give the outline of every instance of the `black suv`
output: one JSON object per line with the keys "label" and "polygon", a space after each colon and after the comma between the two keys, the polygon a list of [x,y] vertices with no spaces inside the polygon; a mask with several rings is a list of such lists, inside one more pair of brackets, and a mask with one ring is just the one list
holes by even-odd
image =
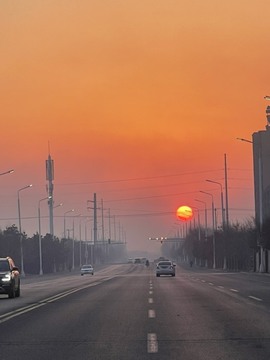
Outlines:
{"label": "black suv", "polygon": [[13,261],[10,257],[5,257],[7,258],[0,258],[0,294],[7,294],[9,298],[19,297],[20,295],[20,275],[19,270],[15,265]]}

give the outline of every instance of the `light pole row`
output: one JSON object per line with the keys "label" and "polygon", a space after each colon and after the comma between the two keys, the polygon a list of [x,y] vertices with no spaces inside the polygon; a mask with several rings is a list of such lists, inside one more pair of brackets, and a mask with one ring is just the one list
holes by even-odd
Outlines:
{"label": "light pole row", "polygon": [[[212,223],[213,243],[213,267],[215,270],[216,266],[216,254],[215,233],[215,212],[214,199],[213,194],[200,190],[199,192],[209,196],[211,197],[211,201],[212,219]],[[207,179],[206,180],[206,181],[211,183],[218,184],[220,187],[220,194],[222,221],[222,228],[224,231],[225,227],[225,216],[223,194],[223,188],[221,183],[213,180]],[[207,209],[206,202],[203,201],[198,199],[195,199],[195,201],[199,202],[203,204],[204,204],[205,212],[205,237],[207,240]]]}
{"label": "light pole row", "polygon": [[22,233],[21,220],[21,216],[20,199],[20,192],[29,188],[32,187],[32,184],[26,186],[21,188],[17,191],[18,209],[19,227],[20,244],[20,248],[21,264],[21,275],[24,276],[25,276],[24,267],[23,247],[22,242]]}

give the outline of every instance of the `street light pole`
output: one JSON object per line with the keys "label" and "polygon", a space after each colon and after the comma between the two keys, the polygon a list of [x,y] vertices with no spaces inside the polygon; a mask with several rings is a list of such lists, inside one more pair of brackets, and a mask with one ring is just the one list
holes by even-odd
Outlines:
{"label": "street light pole", "polygon": [[43,198],[38,202],[38,216],[39,234],[39,254],[40,270],[39,275],[43,275],[43,270],[42,253],[42,244],[41,239],[42,241],[41,232],[41,222],[40,209],[40,205],[42,201],[49,200],[51,199],[51,196]]}
{"label": "street light pole", "polygon": [[[200,203],[204,204],[205,220],[205,241],[207,240],[208,232],[207,225],[208,227],[207,222],[207,208],[206,203],[207,202],[197,199],[194,200]],[[207,259],[205,259],[205,267],[207,267],[208,266]]]}
{"label": "street light pole", "polygon": [[77,215],[73,217],[72,234],[73,232],[72,241],[72,270],[76,269],[75,268],[75,228],[74,219],[75,217],[79,217],[82,215],[80,214]]}
{"label": "street light pole", "polygon": [[205,210],[205,241],[207,238],[207,211],[206,202],[196,199],[194,200],[203,204],[204,204]]}
{"label": "street light pole", "polygon": [[212,183],[218,184],[220,186],[221,192],[220,190],[221,198],[221,206],[222,222],[222,228],[223,230],[225,229],[225,225],[224,208],[223,193],[223,189],[222,184],[216,181],[211,180],[207,179],[206,181]]}
{"label": "street light pole", "polygon": [[[200,217],[200,209],[196,207],[193,206],[192,208],[196,210],[198,214],[198,241],[201,242],[201,232]],[[202,258],[201,255],[199,259],[200,263],[199,265],[201,266],[202,264]],[[196,259],[195,257],[195,261],[196,263]]]}
{"label": "street light pole", "polygon": [[[223,232],[227,230],[228,228],[228,226],[225,226],[225,212],[223,198],[223,188],[221,183],[211,180],[207,179],[206,181],[217,184],[220,186],[221,190],[221,200],[222,218],[222,228]],[[225,270],[227,269],[227,265],[226,248],[226,241],[224,236],[224,253],[223,266],[223,270]]]}
{"label": "street light pole", "polygon": [[216,267],[216,257],[215,240],[215,221],[214,204],[213,195],[210,193],[204,191],[200,191],[200,192],[205,194],[211,196],[212,200],[212,223],[213,239],[213,269],[217,268]]}
{"label": "street light pole", "polygon": [[21,274],[23,277],[25,276],[24,267],[23,247],[22,240],[22,233],[21,220],[21,216],[20,199],[20,192],[33,186],[31,184],[17,190],[18,210],[19,226],[19,228],[20,243],[20,247],[21,265]]}
{"label": "street light pole", "polygon": [[72,209],[70,210],[65,212],[64,215],[64,237],[66,240],[66,214],[73,212],[74,212],[74,209]]}

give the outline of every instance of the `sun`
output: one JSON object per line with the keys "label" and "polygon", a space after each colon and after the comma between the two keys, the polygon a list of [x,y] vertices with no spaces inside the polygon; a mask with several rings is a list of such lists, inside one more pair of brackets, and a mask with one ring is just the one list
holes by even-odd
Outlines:
{"label": "sun", "polygon": [[176,212],[177,218],[183,221],[187,221],[192,219],[193,215],[193,211],[191,207],[187,206],[180,206],[177,210]]}

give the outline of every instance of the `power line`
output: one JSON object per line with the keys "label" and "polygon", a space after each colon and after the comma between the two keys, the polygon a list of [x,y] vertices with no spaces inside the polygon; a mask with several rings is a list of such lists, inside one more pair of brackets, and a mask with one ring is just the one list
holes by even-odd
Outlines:
{"label": "power line", "polygon": [[223,169],[213,169],[211,170],[199,171],[187,172],[175,174],[162,175],[149,177],[142,177],[134,178],[120,179],[102,180],[89,182],[71,183],[58,183],[55,185],[60,186],[83,185],[95,184],[108,183],[127,182],[132,181],[137,181],[150,180],[162,178],[176,177],[180,176],[189,175],[201,174],[206,173],[218,171],[223,171]]}

